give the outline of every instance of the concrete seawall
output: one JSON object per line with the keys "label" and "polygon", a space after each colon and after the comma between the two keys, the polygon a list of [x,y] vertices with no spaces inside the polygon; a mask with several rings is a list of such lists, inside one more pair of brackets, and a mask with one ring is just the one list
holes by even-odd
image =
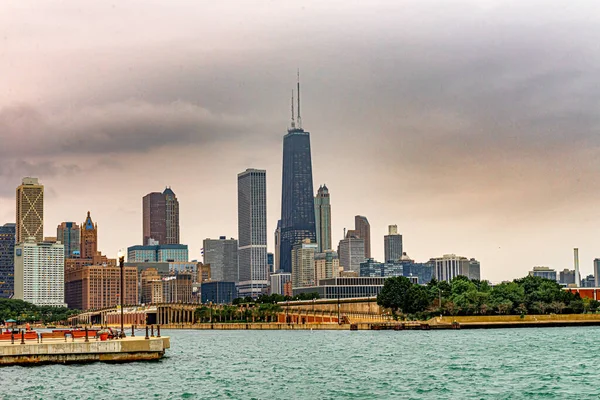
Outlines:
{"label": "concrete seawall", "polygon": [[145,337],[129,337],[124,339],[101,341],[96,341],[92,339],[88,342],[83,339],[69,340],[65,341],[60,339],[48,339],[41,343],[31,343],[27,341],[23,344],[16,340],[14,344],[10,342],[0,342],[0,366],[57,363],[79,363],[100,361],[105,362],[123,362],[156,360],[161,358],[164,354],[166,349],[170,347],[170,341],[169,337],[143,339]]}

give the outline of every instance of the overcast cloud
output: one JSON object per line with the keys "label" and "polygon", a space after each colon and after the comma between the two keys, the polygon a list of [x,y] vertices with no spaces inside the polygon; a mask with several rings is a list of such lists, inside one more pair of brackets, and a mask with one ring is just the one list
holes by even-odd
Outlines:
{"label": "overcast cloud", "polygon": [[100,228],[100,249],[108,254],[141,241],[141,196],[171,186],[180,199],[182,238],[197,258],[204,237],[237,236],[236,174],[248,167],[267,168],[269,233],[274,230],[280,211],[282,139],[289,120],[289,101],[298,66],[302,76],[302,114],[305,128],[311,132],[315,186],[326,182],[332,193],[334,243],[341,238],[343,227],[352,228],[354,214],[367,215],[372,225],[373,256],[383,258],[383,237],[389,224],[398,224],[410,256],[420,261],[451,252],[481,260],[483,277],[496,281],[523,276],[536,264],[560,269],[572,267],[572,247],[580,247],[582,271],[592,273],[592,259],[600,256],[597,199],[600,195],[600,114],[600,43],[600,6],[595,1],[391,1],[235,1],[211,2],[174,1],[72,2],[5,1],[0,8],[0,223],[14,221],[14,191],[23,175],[38,175],[47,190],[45,234],[55,236],[55,226],[66,219],[81,222],[89,209]]}

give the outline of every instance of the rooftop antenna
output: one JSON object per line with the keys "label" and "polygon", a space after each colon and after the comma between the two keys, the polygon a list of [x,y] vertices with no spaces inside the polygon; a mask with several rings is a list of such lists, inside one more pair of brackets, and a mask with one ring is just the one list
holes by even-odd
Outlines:
{"label": "rooftop antenna", "polygon": [[298,129],[302,129],[302,122],[300,110],[300,85],[299,68],[297,71],[297,90],[298,102],[297,106],[298,108],[297,123]]}
{"label": "rooftop antenna", "polygon": [[295,129],[296,123],[295,124],[294,107],[294,91],[292,88],[291,105],[291,128],[294,129]]}

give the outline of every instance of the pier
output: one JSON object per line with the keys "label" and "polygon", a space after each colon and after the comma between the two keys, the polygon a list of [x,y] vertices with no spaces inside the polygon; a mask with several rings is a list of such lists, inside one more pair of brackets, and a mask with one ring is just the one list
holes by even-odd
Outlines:
{"label": "pier", "polygon": [[15,335],[14,339],[0,341],[0,366],[17,365],[62,364],[96,362],[124,362],[157,360],[163,357],[166,349],[170,348],[170,337],[149,337],[139,336],[108,340],[100,340],[94,337],[67,338],[66,335],[62,338],[55,337],[51,338],[44,338],[41,334],[35,338],[25,339],[25,335]]}

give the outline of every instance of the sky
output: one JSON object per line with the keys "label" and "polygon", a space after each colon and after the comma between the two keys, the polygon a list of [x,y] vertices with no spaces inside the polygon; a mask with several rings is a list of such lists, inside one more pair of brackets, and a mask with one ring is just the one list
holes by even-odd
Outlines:
{"label": "sky", "polygon": [[203,238],[237,237],[237,174],[247,168],[267,169],[269,250],[273,250],[273,233],[280,214],[282,141],[290,120],[290,98],[298,67],[301,73],[303,126],[311,133],[314,187],[326,183],[331,193],[334,244],[342,238],[344,228],[353,229],[354,215],[365,215],[370,222],[373,258],[383,259],[383,239],[389,224],[397,224],[409,256],[419,262],[451,253],[480,260],[482,278],[496,282],[525,276],[533,266],[548,266],[560,270],[573,267],[573,247],[579,247],[582,276],[593,272],[593,259],[600,256],[600,210],[597,204],[600,193],[600,4],[596,1],[501,0],[330,1],[105,1],[0,1],[0,223],[15,222],[15,190],[24,176],[37,176],[45,187],[45,236],[56,236],[56,226],[63,221],[84,222],[88,210],[99,227],[99,250],[114,258],[120,248],[142,243],[142,196],[170,186],[180,201],[181,242],[190,245],[190,258],[199,259]]}

